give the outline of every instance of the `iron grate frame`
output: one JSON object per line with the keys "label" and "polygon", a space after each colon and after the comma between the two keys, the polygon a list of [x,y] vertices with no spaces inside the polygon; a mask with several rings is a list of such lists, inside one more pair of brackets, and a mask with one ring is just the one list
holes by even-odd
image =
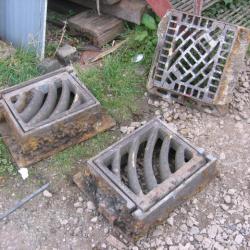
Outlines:
{"label": "iron grate frame", "polygon": [[[64,71],[58,74],[52,75],[46,79],[42,79],[27,86],[21,86],[17,89],[7,93],[3,93],[2,98],[16,121],[24,132],[28,132],[38,128],[55,122],[59,119],[61,119],[66,116],[72,116],[77,112],[97,103],[96,99],[91,94],[79,81],[71,71]],[[36,106],[36,104],[39,105],[32,116],[25,122],[22,115],[26,110],[32,112],[32,107]],[[66,106],[73,92],[74,90],[74,100],[72,100],[71,107]],[[34,93],[29,103],[26,103],[27,96],[32,93]],[[18,112],[18,109],[25,103],[26,106],[21,108],[22,112]],[[61,88],[61,94],[57,93],[59,88]],[[36,98],[41,99],[41,105],[39,102]],[[57,102],[52,102],[57,99]],[[33,99],[36,101],[32,103]],[[11,101],[15,99],[15,102]],[[19,105],[15,105],[19,102]]]}
{"label": "iron grate frame", "polygon": [[[237,27],[204,17],[200,17],[173,10],[169,15],[166,29],[157,60],[152,79],[152,85],[157,88],[169,91],[178,95],[181,95],[203,103],[212,104],[216,98],[223,72],[233,45],[236,39]],[[192,36],[190,36],[189,32],[192,32]]]}
{"label": "iron grate frame", "polygon": [[[115,188],[119,190],[126,198],[127,196],[128,203],[132,201],[136,205],[138,209],[144,212],[144,213],[148,211],[160,201],[174,190],[186,180],[203,167],[208,161],[203,149],[194,147],[183,138],[178,135],[169,128],[169,126],[157,118],[152,120],[142,127],[113,145],[88,161],[88,165],[90,166],[98,172],[102,171],[102,177],[108,182],[113,184]],[[187,162],[183,163],[175,172],[171,173],[169,177],[167,177],[146,193],[141,192],[136,194],[132,188],[124,183],[124,181],[119,178],[116,173],[108,168],[107,163],[112,157],[113,161],[120,152],[128,152],[135,145],[137,141],[143,140],[147,137],[151,142],[154,132],[151,133],[152,129],[154,131],[158,130],[165,139],[169,138],[181,147],[187,149],[192,154],[192,158]],[[130,152],[131,155],[134,154]]]}

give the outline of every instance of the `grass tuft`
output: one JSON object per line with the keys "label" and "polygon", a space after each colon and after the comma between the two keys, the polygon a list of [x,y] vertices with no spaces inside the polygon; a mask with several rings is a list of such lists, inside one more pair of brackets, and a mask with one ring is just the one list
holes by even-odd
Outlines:
{"label": "grass tuft", "polygon": [[61,174],[68,174],[77,161],[87,159],[93,156],[104,149],[108,146],[115,142],[118,136],[112,131],[107,131],[107,132],[99,134],[93,138],[89,140],[65,150],[52,157],[51,160],[52,165],[60,169]]}
{"label": "grass tuft", "polygon": [[28,53],[22,50],[18,49],[15,54],[9,58],[5,60],[0,60],[0,87],[5,87],[15,85],[15,84],[20,83],[38,75],[39,73],[37,69],[37,65],[38,61],[35,54],[30,52]]}
{"label": "grass tuft", "polygon": [[17,170],[13,164],[11,162],[11,157],[5,145],[1,139],[0,140],[0,176],[9,175],[15,175],[17,174]]}
{"label": "grass tuft", "polygon": [[[131,118],[131,113],[136,112],[138,107],[137,104],[137,100],[143,96],[143,94],[146,90],[147,77],[151,62],[154,49],[153,43],[147,43],[148,46],[144,46],[133,40],[133,34],[131,34],[129,40],[125,46],[113,54],[106,57],[103,61],[103,66],[99,68],[93,68],[86,71],[81,71],[78,67],[79,77],[86,85],[94,95],[115,119],[119,122]],[[139,63],[132,62],[133,57],[141,53],[144,55],[144,59]],[[136,70],[139,66],[143,67],[145,71],[145,74],[141,75],[136,74]]]}
{"label": "grass tuft", "polygon": [[[37,64],[38,61],[34,53],[28,53],[24,51],[19,49],[14,55],[9,58],[4,60],[0,60],[0,87],[2,88],[14,85],[20,83],[38,75]],[[7,149],[2,140],[0,140],[0,176],[9,175],[14,175],[18,172],[12,163],[10,159],[10,155]]]}

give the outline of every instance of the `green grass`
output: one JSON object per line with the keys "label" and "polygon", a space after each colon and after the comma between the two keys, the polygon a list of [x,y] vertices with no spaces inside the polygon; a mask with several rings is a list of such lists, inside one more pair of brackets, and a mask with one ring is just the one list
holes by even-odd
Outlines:
{"label": "green grass", "polygon": [[[150,48],[140,45],[133,40],[133,36],[131,33],[130,39],[125,46],[115,53],[104,58],[102,67],[98,68],[94,68],[81,72],[79,68],[78,69],[80,79],[83,81],[95,96],[114,118],[119,122],[131,118],[132,113],[136,112],[138,108],[137,104],[137,100],[142,98],[143,94],[146,90],[147,77],[151,62],[154,49],[152,49],[152,43],[149,44]],[[139,63],[132,62],[132,58],[140,53],[144,54],[144,60]],[[139,75],[134,72],[138,66],[144,67],[146,72],[144,75]]]}
{"label": "green grass", "polygon": [[13,164],[11,162],[10,155],[5,145],[2,140],[1,138],[0,141],[0,176],[3,176],[7,174],[10,175],[16,175],[17,171]]}
{"label": "green grass", "polygon": [[112,56],[114,57],[109,57],[104,60],[104,69],[91,69],[86,72],[78,74],[80,77],[87,86],[95,96],[116,120],[121,121],[130,118],[131,111],[135,112],[137,108],[135,104],[136,98],[143,94],[145,90],[145,83],[143,78],[138,77],[134,74],[132,65],[119,62],[119,56]]}
{"label": "green grass", "polygon": [[15,84],[20,83],[38,75],[37,64],[38,62],[34,53],[28,53],[21,50],[17,50],[16,54],[8,59],[6,60],[0,60],[0,87],[3,87],[15,85]]}
{"label": "green grass", "polygon": [[[37,62],[38,62],[34,53],[28,53],[21,50],[17,50],[15,55],[5,60],[0,60],[0,87],[2,88],[14,85],[20,83],[38,75]],[[16,174],[16,170],[10,160],[10,156],[8,151],[2,140],[0,140],[0,176],[7,175],[12,175]]]}
{"label": "green grass", "polygon": [[63,175],[68,174],[71,170],[73,165],[74,165],[78,162],[76,161],[87,159],[93,156],[104,149],[111,144],[116,141],[119,136],[115,132],[111,131],[107,131],[107,132],[99,134],[91,139],[80,144],[63,151],[51,158],[51,163],[54,167],[58,168],[60,173],[65,174]]}

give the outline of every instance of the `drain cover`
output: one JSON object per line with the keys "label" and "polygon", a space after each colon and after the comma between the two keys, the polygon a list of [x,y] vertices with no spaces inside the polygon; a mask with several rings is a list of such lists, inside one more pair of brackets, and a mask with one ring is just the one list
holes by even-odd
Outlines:
{"label": "drain cover", "polygon": [[226,8],[224,5],[224,8],[220,8],[220,6],[215,5],[211,6],[212,9],[216,9],[218,13],[213,13],[213,11],[212,11],[208,9],[208,10],[204,12],[204,15],[210,16],[213,14],[217,20],[221,20],[230,23],[237,25],[243,26],[249,28],[250,28],[250,1],[246,1],[242,0],[244,1],[239,1],[235,2],[232,8]]}
{"label": "drain cover", "polygon": [[105,115],[102,111],[99,103],[86,88],[77,78],[71,68],[66,68],[2,91],[1,92],[1,115],[3,118],[0,125],[0,130],[3,135],[7,133],[6,130],[11,131],[11,136],[8,135],[4,140],[9,147],[12,155],[18,166],[25,166],[42,159],[56,152],[81,141],[87,139],[95,134],[108,128],[113,125],[111,118]]}
{"label": "drain cover", "polygon": [[228,10],[223,13],[219,14],[217,18],[219,19],[217,20],[222,20],[234,24],[250,28],[250,2],[247,3],[249,4],[244,6],[244,5],[237,8],[233,10]]}
{"label": "drain cover", "polygon": [[63,72],[27,86],[10,92],[3,95],[3,100],[5,101],[24,131],[28,131],[47,123],[51,122],[64,116],[82,109],[95,103],[95,99],[91,96],[89,92],[84,90],[84,88],[74,79],[72,75],[67,72]]}
{"label": "drain cover", "polygon": [[229,103],[235,83],[237,82],[238,74],[243,61],[250,37],[249,30],[203,17],[196,16],[173,10],[167,14],[161,23],[159,30],[159,41],[156,52],[156,57],[152,67],[151,74],[148,86],[150,92],[158,94],[164,97],[172,97],[182,102],[186,98],[191,99],[201,104],[214,105],[225,105]]}
{"label": "drain cover", "polygon": [[[172,0],[171,3],[175,9],[179,10],[184,12],[193,13],[194,7],[194,1],[196,0],[189,0],[185,1],[181,0]],[[202,9],[205,10],[215,3],[219,1],[217,0],[204,0]]]}
{"label": "drain cover", "polygon": [[83,172],[75,176],[75,182],[87,193],[92,195],[100,211],[113,223],[118,226],[127,233],[136,236],[148,230],[152,223],[158,222],[165,218],[171,211],[188,197],[199,190],[216,174],[215,163],[216,159],[204,153],[204,150],[195,148],[184,139],[169,129],[166,124],[158,119],[155,119],[90,160]]}

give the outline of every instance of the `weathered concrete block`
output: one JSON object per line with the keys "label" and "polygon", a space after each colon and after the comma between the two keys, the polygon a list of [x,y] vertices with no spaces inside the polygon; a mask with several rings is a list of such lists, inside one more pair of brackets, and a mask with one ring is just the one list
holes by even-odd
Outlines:
{"label": "weathered concrete block", "polygon": [[65,45],[59,48],[56,54],[56,55],[60,61],[66,65],[67,65],[71,62],[76,61],[78,57],[77,56],[77,52],[76,48],[68,44],[65,44]]}
{"label": "weathered concrete block", "polygon": [[48,58],[44,59],[38,66],[38,69],[41,74],[44,74],[49,73],[56,70],[61,68],[62,66],[60,62],[56,59],[52,58]]}

